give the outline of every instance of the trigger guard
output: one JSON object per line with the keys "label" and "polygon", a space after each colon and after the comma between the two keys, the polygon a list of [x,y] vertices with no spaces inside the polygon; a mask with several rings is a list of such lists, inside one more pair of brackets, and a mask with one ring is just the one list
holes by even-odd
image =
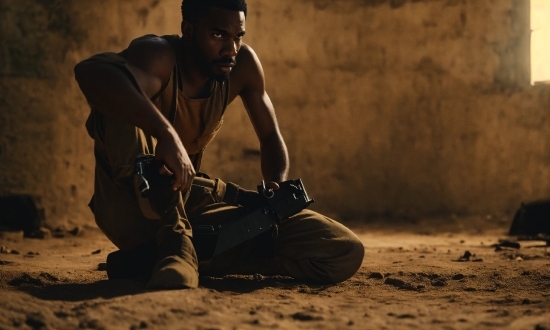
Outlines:
{"label": "trigger guard", "polygon": [[268,198],[269,199],[274,197],[274,193],[275,194],[273,189],[269,189],[267,190],[263,190],[262,195],[263,193],[264,197]]}

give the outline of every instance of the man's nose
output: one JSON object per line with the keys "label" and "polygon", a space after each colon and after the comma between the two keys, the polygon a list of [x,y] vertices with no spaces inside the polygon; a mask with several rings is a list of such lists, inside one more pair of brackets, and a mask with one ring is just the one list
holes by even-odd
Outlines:
{"label": "man's nose", "polygon": [[224,57],[234,57],[237,55],[238,49],[237,43],[233,40],[226,40],[228,41],[224,42],[221,54]]}

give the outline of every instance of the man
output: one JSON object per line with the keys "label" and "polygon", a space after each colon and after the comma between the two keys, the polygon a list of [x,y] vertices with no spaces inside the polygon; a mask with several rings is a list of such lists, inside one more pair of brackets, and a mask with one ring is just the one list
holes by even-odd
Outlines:
{"label": "man", "polygon": [[[155,262],[148,266],[144,256],[142,265],[150,271],[147,289],[173,289],[198,287],[198,274],[244,274],[287,275],[297,279],[329,283],[342,281],[352,276],[361,265],[365,250],[358,238],[347,228],[333,220],[306,209],[282,221],[276,232],[241,244],[199,265],[191,238],[193,225],[217,225],[244,213],[244,208],[228,201],[226,196],[227,185],[222,181],[196,176],[204,148],[213,138],[220,127],[225,107],[238,96],[242,99],[260,143],[262,174],[268,188],[278,189],[278,183],[286,180],[289,167],[287,150],[279,130],[273,106],[265,90],[264,76],[260,61],[250,46],[243,43],[247,9],[245,0],[184,0],[182,4],[181,38],[177,36],[156,37],[150,35],[135,39],[124,52],[99,54],[75,66],[75,77],[93,110],[85,126],[95,142],[94,150],[96,158],[95,191],[90,205],[98,225],[116,246],[130,255],[154,255]],[[157,169],[151,173],[151,189],[147,198],[141,197],[137,188],[142,183],[134,168],[135,157],[141,154],[154,154]]]}

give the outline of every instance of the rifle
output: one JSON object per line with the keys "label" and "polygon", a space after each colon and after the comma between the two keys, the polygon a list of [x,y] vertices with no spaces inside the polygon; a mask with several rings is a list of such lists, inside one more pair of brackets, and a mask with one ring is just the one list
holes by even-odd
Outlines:
{"label": "rifle", "polygon": [[199,261],[207,260],[239,244],[251,239],[272,228],[277,228],[281,221],[299,212],[315,201],[309,198],[307,194],[301,179],[290,180],[279,183],[279,189],[275,190],[266,188],[263,179],[261,184],[257,186],[258,193],[260,197],[255,208],[252,208],[244,214],[217,226],[201,225],[192,227],[193,231],[193,241]]}
{"label": "rifle", "polygon": [[[257,187],[259,197],[251,204],[249,200],[245,203],[234,198],[223,198],[227,203],[242,204],[249,210],[242,215],[217,226],[201,225],[192,226],[193,234],[193,242],[199,261],[207,260],[239,244],[251,239],[272,228],[277,228],[281,221],[295,214],[308,207],[314,200],[309,198],[301,179],[280,182],[278,190],[267,189],[263,180]],[[142,182],[139,188],[140,193],[142,197],[147,197],[149,192],[149,185],[146,172],[153,166],[154,160],[153,155],[141,155],[136,158],[135,164],[136,174],[140,177]],[[228,183],[226,195],[237,196],[242,196],[251,193],[232,183]]]}

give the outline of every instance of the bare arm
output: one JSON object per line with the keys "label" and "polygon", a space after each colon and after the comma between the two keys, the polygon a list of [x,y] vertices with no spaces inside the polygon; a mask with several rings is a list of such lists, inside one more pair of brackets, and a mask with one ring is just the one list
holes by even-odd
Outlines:
{"label": "bare arm", "polygon": [[195,172],[185,149],[173,127],[149,99],[155,95],[162,89],[169,80],[175,61],[175,55],[167,42],[159,38],[141,38],[133,41],[130,45],[127,52],[127,62],[120,65],[94,60],[87,60],[80,63],[75,67],[75,77],[83,93],[90,104],[106,114],[127,122],[140,128],[146,133],[156,137],[158,141],[154,156],[168,167],[163,169],[164,174],[171,174],[168,169],[173,173],[175,178],[173,185],[174,190],[187,190],[190,186]]}
{"label": "bare arm", "polygon": [[259,60],[256,55],[250,47],[243,45],[240,51],[238,62],[242,67],[243,86],[239,94],[244,104],[255,130],[257,136],[260,142],[262,175],[266,181],[276,182],[281,182],[287,179],[289,168],[289,162],[287,149],[279,129],[274,108],[268,95],[265,90],[265,83],[263,70]]}

